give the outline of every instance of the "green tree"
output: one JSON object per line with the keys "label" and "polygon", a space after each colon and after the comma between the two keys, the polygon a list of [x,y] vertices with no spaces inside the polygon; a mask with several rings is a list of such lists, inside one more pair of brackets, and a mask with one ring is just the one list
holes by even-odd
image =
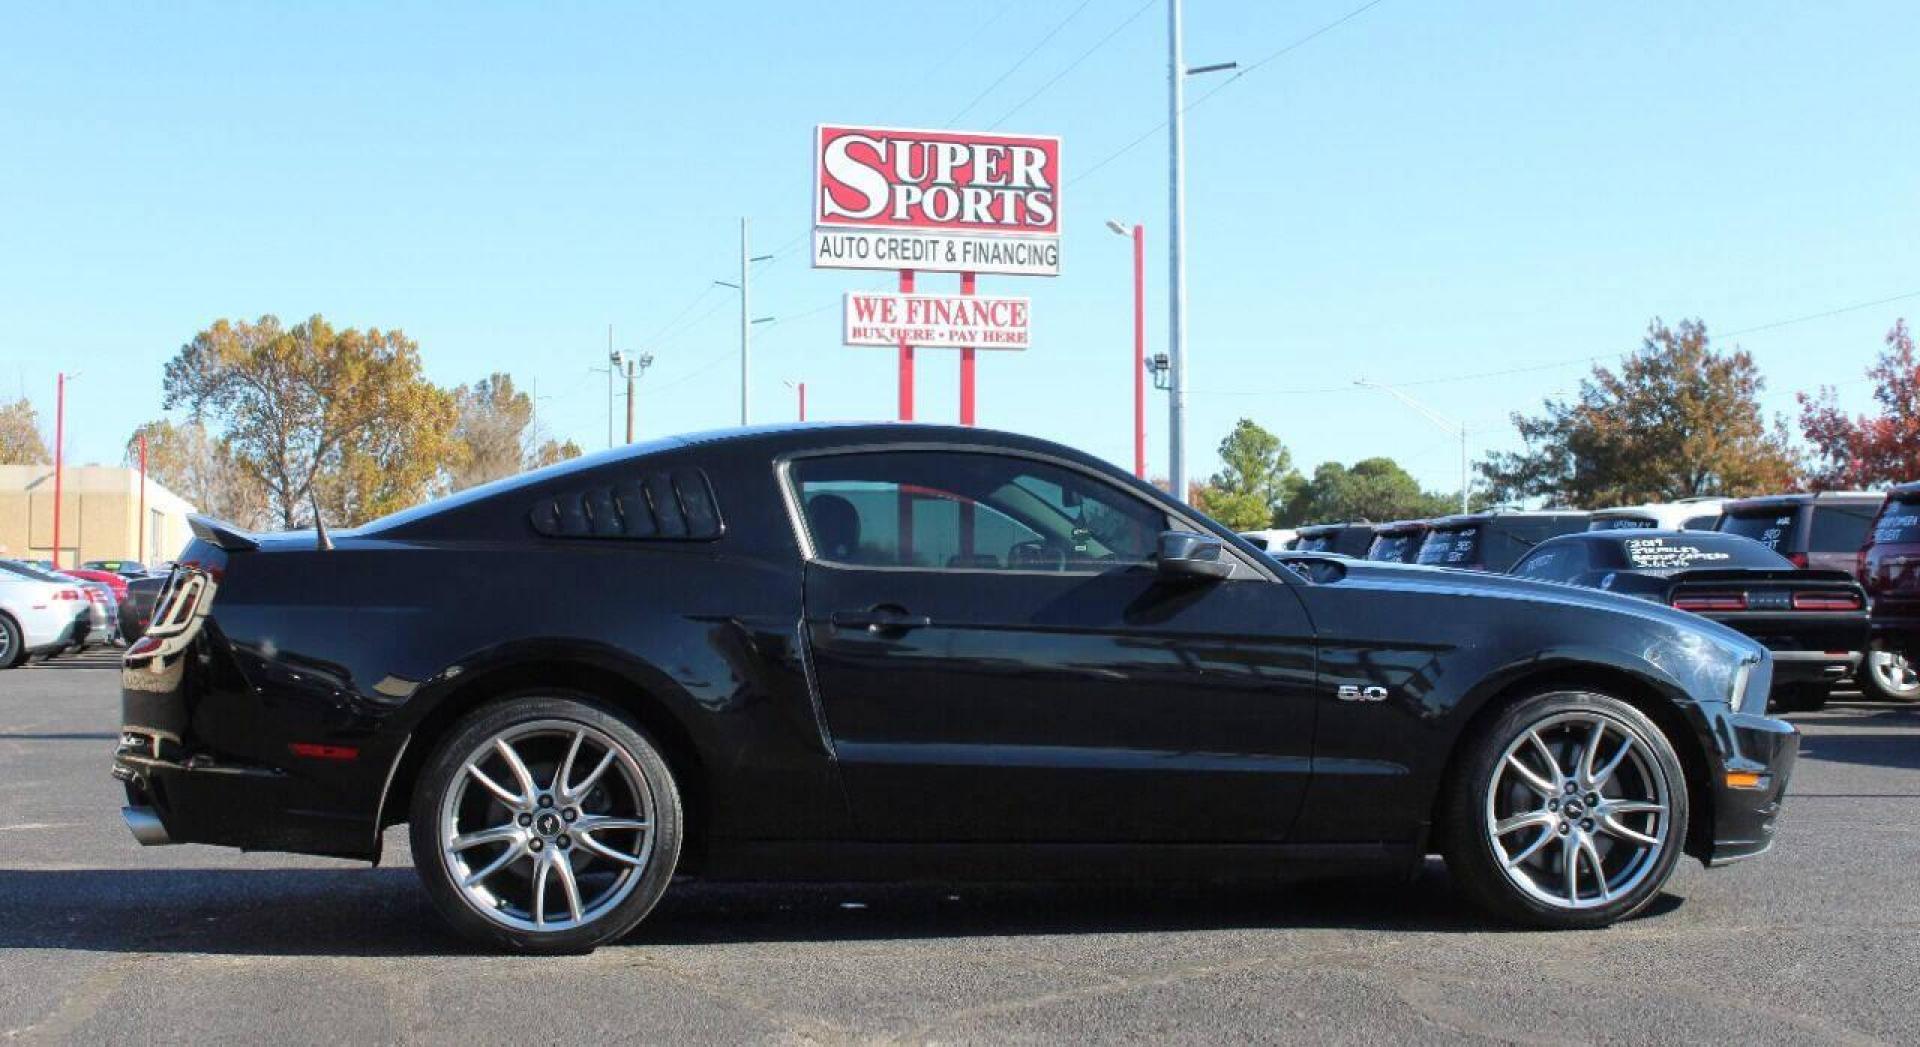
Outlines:
{"label": "green tree", "polygon": [[262,480],[274,520],[294,528],[309,516],[308,500],[317,500],[329,525],[349,526],[419,502],[430,494],[456,452],[453,397],[423,378],[417,345],[399,331],[336,329],[318,315],[289,329],[270,314],[253,323],[221,319],[183,346],[164,372],[165,407],[185,407],[229,445],[237,462]]}
{"label": "green tree", "polygon": [[1794,480],[1794,462],[1784,424],[1776,417],[1769,425],[1757,398],[1765,384],[1750,355],[1743,351],[1719,352],[1711,348],[1705,324],[1691,319],[1670,328],[1657,319],[1651,323],[1640,350],[1628,357],[1617,371],[1597,365],[1571,401],[1548,399],[1540,416],[1512,416],[1526,449],[1490,455],[1478,468],[1496,502],[1541,496],[1554,503],[1589,508],[1712,495],[1741,496],[1788,488]]}
{"label": "green tree", "polygon": [[1361,460],[1350,467],[1332,461],[1321,464],[1300,494],[1281,516],[1282,525],[1355,521],[1385,522],[1400,519],[1418,519],[1443,515],[1458,510],[1455,498],[1422,490],[1417,480],[1391,458],[1376,457]]}
{"label": "green tree", "polygon": [[1237,530],[1268,528],[1303,481],[1291,467],[1291,456],[1278,437],[1248,419],[1242,418],[1217,448],[1224,467],[1213,475],[1198,493],[1197,506],[1222,523]]}
{"label": "green tree", "polygon": [[36,410],[28,399],[23,398],[0,406],[0,464],[37,465],[50,463],[51,457],[40,432]]}

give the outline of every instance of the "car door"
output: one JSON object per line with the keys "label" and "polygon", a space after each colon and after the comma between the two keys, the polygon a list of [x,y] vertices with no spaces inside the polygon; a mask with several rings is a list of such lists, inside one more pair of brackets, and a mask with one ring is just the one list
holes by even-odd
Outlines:
{"label": "car door", "polygon": [[1314,655],[1310,625],[1292,586],[1246,561],[1233,577],[1208,583],[1162,579],[1152,562],[1160,531],[1185,524],[1159,504],[1075,464],[1001,451],[887,450],[797,458],[784,468],[790,496],[806,532],[805,615],[811,670],[859,831],[869,840],[1272,841],[1285,838],[1311,773]]}

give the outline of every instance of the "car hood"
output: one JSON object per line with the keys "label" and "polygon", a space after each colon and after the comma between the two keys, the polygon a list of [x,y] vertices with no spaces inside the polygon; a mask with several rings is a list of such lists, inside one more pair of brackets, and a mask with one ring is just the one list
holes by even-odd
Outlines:
{"label": "car hood", "polygon": [[1712,635],[1735,649],[1745,649],[1764,656],[1766,648],[1740,632],[1700,616],[1636,597],[1573,585],[1518,578],[1510,575],[1428,566],[1367,561],[1340,561],[1347,573],[1340,580],[1321,584],[1416,591],[1472,597],[1548,603],[1619,614]]}

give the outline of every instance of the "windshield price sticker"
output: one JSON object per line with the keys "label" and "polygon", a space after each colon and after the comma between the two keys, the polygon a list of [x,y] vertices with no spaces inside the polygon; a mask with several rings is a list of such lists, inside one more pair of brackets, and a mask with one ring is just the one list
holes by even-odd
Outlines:
{"label": "windshield price sticker", "polygon": [[1662,569],[1685,568],[1698,563],[1727,561],[1733,557],[1727,552],[1703,550],[1695,545],[1677,545],[1663,538],[1630,539],[1625,542],[1628,560],[1633,567],[1645,569]]}

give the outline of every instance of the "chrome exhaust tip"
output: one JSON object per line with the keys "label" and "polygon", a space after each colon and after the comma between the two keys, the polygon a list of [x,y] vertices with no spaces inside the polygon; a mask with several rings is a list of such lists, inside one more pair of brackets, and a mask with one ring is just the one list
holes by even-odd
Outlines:
{"label": "chrome exhaust tip", "polygon": [[139,806],[124,806],[122,810],[123,818],[130,832],[142,846],[156,846],[167,845],[173,842],[162,822],[151,807]]}

